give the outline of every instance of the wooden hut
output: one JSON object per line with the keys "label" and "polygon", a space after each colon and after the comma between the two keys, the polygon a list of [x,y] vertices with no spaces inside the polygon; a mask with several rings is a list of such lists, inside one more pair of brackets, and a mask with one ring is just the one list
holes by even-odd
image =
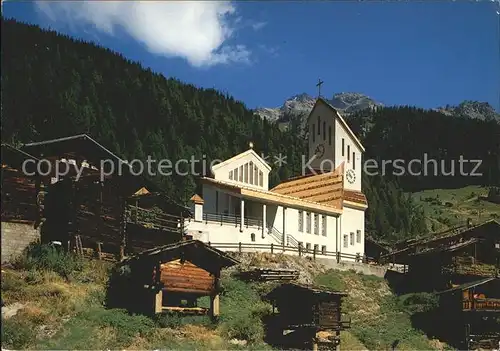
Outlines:
{"label": "wooden hut", "polygon": [[1,193],[1,252],[2,262],[10,261],[20,255],[29,244],[40,239],[40,230],[41,216],[40,216],[42,196],[38,196],[41,181],[41,177],[36,173],[36,163],[38,160],[33,156],[10,145],[1,144],[1,176],[2,180]]}
{"label": "wooden hut", "polygon": [[59,241],[69,248],[73,248],[82,253],[91,253],[100,257],[119,258],[147,249],[181,240],[184,230],[184,218],[190,216],[190,210],[165,196],[157,186],[145,177],[136,174],[130,164],[87,135],[83,134],[74,136],[32,143],[23,146],[22,150],[50,163],[53,169],[57,164],[64,171],[66,166],[73,171],[66,175],[53,177],[46,187],[47,191],[44,211],[45,221],[42,231],[42,241]]}
{"label": "wooden hut", "polygon": [[[114,301],[119,306],[145,313],[157,313],[173,311],[198,314],[210,313],[211,317],[216,318],[219,314],[220,275],[221,269],[235,265],[239,262],[223,252],[196,240],[190,240],[146,250],[121,262],[117,270],[117,274],[110,285],[111,298],[126,298]],[[197,299],[203,296],[210,296],[210,309],[197,307]]]}
{"label": "wooden hut", "polygon": [[[274,318],[269,323],[269,331],[275,336],[271,339],[282,340],[277,342],[296,347],[303,347],[317,349],[318,345],[323,345],[334,348],[340,344],[340,332],[345,329],[350,328],[350,320],[342,319],[342,299],[348,295],[342,292],[336,291],[323,287],[318,287],[293,283],[288,283],[279,286],[266,295],[266,299],[272,302]],[[328,340],[320,340],[317,336],[320,331],[330,331],[334,334]],[[293,331],[287,337],[283,337],[283,331]]]}
{"label": "wooden hut", "polygon": [[[438,293],[439,299],[439,315],[446,316],[446,320],[441,324],[446,325],[450,340],[462,343],[463,348],[470,350],[480,347],[485,348],[494,348],[498,346],[500,342],[500,278],[489,277],[460,285]],[[457,337],[462,340],[456,340]]]}
{"label": "wooden hut", "polygon": [[468,282],[478,280],[483,277],[494,277],[498,273],[500,254],[500,223],[495,220],[491,220],[474,226],[468,225],[452,229],[442,233],[437,233],[429,237],[413,241],[405,248],[383,256],[386,261],[391,261],[408,266],[407,278],[412,290],[435,291],[445,290],[453,284],[464,284]]}

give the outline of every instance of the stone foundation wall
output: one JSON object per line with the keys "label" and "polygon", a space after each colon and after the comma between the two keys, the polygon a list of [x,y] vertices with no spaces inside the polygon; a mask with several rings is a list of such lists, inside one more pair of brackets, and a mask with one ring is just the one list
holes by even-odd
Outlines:
{"label": "stone foundation wall", "polygon": [[8,262],[18,257],[29,244],[40,239],[40,226],[38,229],[34,229],[34,225],[31,223],[23,223],[1,222],[1,263]]}

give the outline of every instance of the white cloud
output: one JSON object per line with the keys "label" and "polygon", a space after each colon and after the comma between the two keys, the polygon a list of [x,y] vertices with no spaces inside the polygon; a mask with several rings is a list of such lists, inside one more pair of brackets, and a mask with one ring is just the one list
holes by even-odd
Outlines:
{"label": "white cloud", "polygon": [[258,30],[262,29],[263,27],[267,25],[267,22],[257,22],[252,24],[252,28],[257,31]]}
{"label": "white cloud", "polygon": [[232,62],[249,62],[250,52],[243,44],[228,45],[227,41],[233,36],[235,21],[237,21],[235,8],[230,2],[192,1],[148,1],[144,2],[120,1],[72,1],[64,2],[36,1],[36,7],[45,15],[53,21],[62,21],[74,28],[75,25],[90,25],[109,35],[115,35],[118,27],[124,29],[130,36],[144,45],[149,52],[168,57],[181,57],[186,59],[191,65],[199,67]]}

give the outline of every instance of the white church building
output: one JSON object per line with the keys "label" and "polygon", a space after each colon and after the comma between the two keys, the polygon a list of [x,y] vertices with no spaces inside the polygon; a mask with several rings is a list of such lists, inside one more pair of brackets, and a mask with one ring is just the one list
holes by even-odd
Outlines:
{"label": "white church building", "polygon": [[[187,234],[193,238],[206,242],[232,252],[239,242],[253,248],[244,251],[268,251],[271,244],[277,249],[290,247],[301,248],[301,252],[314,252],[318,255],[335,252],[354,255],[365,255],[365,211],[368,206],[366,198],[361,191],[362,159],[364,147],[338,112],[322,98],[318,98],[308,118],[309,138],[309,164],[313,170],[307,175],[289,179],[270,189],[268,180],[271,167],[252,148],[212,167],[212,177],[201,177],[203,185],[202,195],[195,194],[191,199],[194,218],[189,222]],[[233,248],[225,248],[223,244],[234,244]],[[285,252],[293,254],[292,250]]]}

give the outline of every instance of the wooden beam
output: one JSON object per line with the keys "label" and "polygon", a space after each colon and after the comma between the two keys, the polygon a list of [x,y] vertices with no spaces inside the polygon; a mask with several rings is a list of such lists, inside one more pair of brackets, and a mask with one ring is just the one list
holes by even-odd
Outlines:
{"label": "wooden beam", "polygon": [[217,293],[215,294],[210,296],[210,315],[212,319],[216,319],[218,318],[220,314],[219,305],[219,293]]}
{"label": "wooden beam", "polygon": [[154,296],[154,314],[157,314],[162,312],[163,308],[163,291],[160,289]]}

